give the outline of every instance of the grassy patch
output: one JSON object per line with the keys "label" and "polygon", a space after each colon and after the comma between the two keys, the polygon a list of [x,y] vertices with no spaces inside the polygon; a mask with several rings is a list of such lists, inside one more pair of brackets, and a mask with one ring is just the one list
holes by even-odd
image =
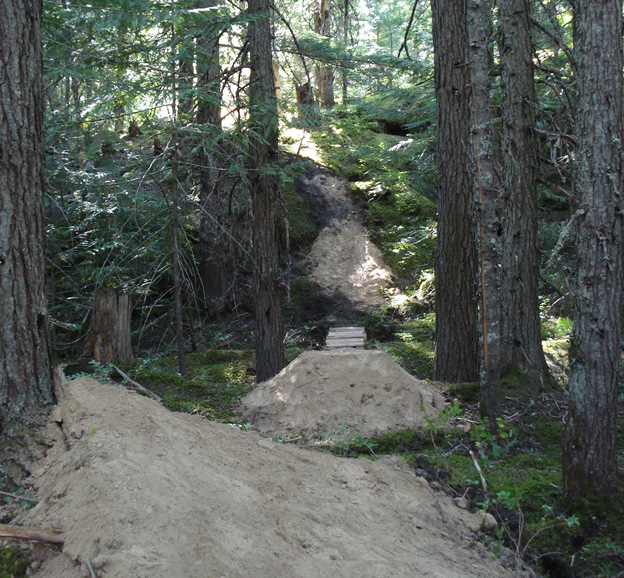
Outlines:
{"label": "grassy patch", "polygon": [[[135,372],[134,377],[143,385],[163,398],[163,405],[173,411],[199,414],[210,419],[226,422],[235,421],[237,416],[233,411],[234,407],[245,394],[252,390],[255,384],[254,355],[253,350],[212,350],[202,353],[196,353],[187,355],[187,377],[182,377],[177,371],[177,361],[174,357],[143,361]],[[294,359],[301,351],[296,348],[287,348],[287,361]]]}
{"label": "grassy patch", "polygon": [[413,342],[409,343],[399,342],[395,342],[388,344],[380,344],[380,348],[387,352],[390,355],[407,371],[411,374],[421,379],[432,379],[434,368],[434,354],[433,347],[431,342]]}

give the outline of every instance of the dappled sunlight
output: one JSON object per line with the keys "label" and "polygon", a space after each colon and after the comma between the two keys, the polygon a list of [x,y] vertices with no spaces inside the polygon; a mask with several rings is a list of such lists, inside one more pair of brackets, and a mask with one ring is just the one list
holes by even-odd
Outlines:
{"label": "dappled sunlight", "polygon": [[377,283],[378,286],[384,286],[391,280],[391,273],[381,259],[378,251],[374,251],[374,247],[368,239],[364,237],[361,241],[364,247],[364,258],[355,271],[349,278],[354,288],[363,288],[371,285],[371,283]]}
{"label": "dappled sunlight", "polygon": [[291,118],[284,122],[280,122],[280,146],[290,153],[311,159],[315,162],[321,162],[320,153],[316,146],[309,130],[296,127],[292,125],[292,115],[287,115]]}

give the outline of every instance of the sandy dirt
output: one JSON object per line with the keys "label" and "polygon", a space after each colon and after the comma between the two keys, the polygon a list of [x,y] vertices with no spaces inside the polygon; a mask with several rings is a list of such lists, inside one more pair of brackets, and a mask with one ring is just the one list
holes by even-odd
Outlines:
{"label": "sandy dirt", "polygon": [[317,219],[322,228],[313,246],[309,257],[310,277],[330,294],[337,294],[359,309],[374,309],[383,302],[383,288],[387,287],[391,278],[391,273],[377,247],[367,238],[366,231],[359,219],[350,200],[347,184],[336,177],[328,170],[318,170],[311,178],[300,181],[313,214],[318,215]]}
{"label": "sandy dirt", "polygon": [[357,434],[368,437],[402,429],[424,427],[426,420],[434,421],[446,404],[443,397],[427,382],[414,378],[397,364],[384,351],[347,348],[334,350],[305,352],[272,379],[259,385],[241,400],[241,413],[243,421],[250,421],[262,434],[283,435],[302,432],[309,433],[325,432],[335,437],[340,434],[347,436]]}
{"label": "sandy dirt", "polygon": [[516,575],[497,564],[474,539],[483,517],[458,508],[448,496],[434,490],[398,459],[347,459],[287,445],[193,416],[169,412],[155,402],[117,386],[103,385],[86,377],[69,382],[48,427],[50,450],[34,480],[41,502],[25,516],[21,523],[61,529],[65,542],[60,552],[48,556],[34,576],[41,578],[75,578],[88,576],[87,558],[98,578],[293,577],[481,577],[504,578]]}
{"label": "sandy dirt", "polygon": [[[59,405],[53,411],[46,430],[47,454],[32,479],[40,503],[20,518],[19,524],[60,530],[64,539],[63,548],[33,547],[31,576],[42,578],[268,578],[371,577],[508,578],[521,575],[499,565],[475,538],[488,516],[460,509],[450,497],[432,488],[399,458],[347,459],[293,445],[186,414],[171,413],[157,403],[125,389],[83,378],[66,383]],[[273,380],[261,385],[243,401],[244,415],[266,434],[340,429],[343,424],[353,425],[362,436],[421,425],[427,417],[434,419],[445,402],[433,387],[410,376],[382,352],[362,349],[304,353]],[[356,219],[344,185],[323,169],[303,185],[323,227],[310,258],[312,276],[326,291],[341,296],[360,308],[373,308],[382,301],[381,287],[391,277],[377,249],[367,241],[363,226]]]}

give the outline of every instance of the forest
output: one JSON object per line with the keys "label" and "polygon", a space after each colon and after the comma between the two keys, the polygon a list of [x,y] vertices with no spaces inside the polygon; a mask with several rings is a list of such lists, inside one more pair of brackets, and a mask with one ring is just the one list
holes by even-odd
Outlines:
{"label": "forest", "polygon": [[[0,434],[6,444],[0,474],[2,526],[12,521],[26,486],[16,456],[60,395],[56,379],[91,376],[105,383],[122,383],[158,400],[165,408],[248,430],[255,427],[237,411],[242,399],[306,352],[323,350],[330,328],[365,327],[367,347],[385,352],[414,378],[428,382],[445,400],[445,409],[422,427],[367,435],[353,422],[338,435],[316,432],[316,448],[344,459],[395,456],[469,510],[490,513],[497,522],[480,536],[493,558],[509,558],[514,569],[555,577],[624,576],[624,495],[622,486],[624,389],[621,379],[623,56],[621,0],[49,0],[0,0]],[[0,576],[25,576],[24,553],[7,542],[1,551]],[[343,285],[361,227],[368,265],[347,292]],[[274,440],[285,445],[312,445],[304,435]],[[339,227],[344,233],[320,247],[320,238]]]}

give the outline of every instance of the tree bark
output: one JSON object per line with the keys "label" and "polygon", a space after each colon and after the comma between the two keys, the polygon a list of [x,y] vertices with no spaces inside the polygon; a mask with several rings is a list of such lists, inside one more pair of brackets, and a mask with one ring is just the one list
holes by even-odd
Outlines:
{"label": "tree bark", "polygon": [[623,231],[622,222],[622,72],[623,62],[622,39],[622,0],[576,0],[574,16],[574,48],[577,65],[577,84],[578,88],[576,178],[581,218],[577,241],[577,276],[575,286],[576,313],[570,352],[571,376],[569,390],[569,406],[563,458],[563,478],[565,495],[571,500],[595,496],[607,500],[613,496],[618,480],[618,470],[616,444],[618,367],[620,359]]}
{"label": "tree bark", "polygon": [[490,74],[492,62],[490,47],[492,27],[492,0],[468,0],[468,28],[471,60],[470,65],[472,90],[473,144],[475,163],[475,218],[476,242],[478,251],[480,303],[480,366],[481,414],[489,419],[490,428],[495,431],[499,412],[499,390],[501,371],[501,345],[500,264],[501,250],[500,185],[495,165],[492,103]]}
{"label": "tree bark", "polygon": [[478,377],[478,341],[476,288],[477,264],[472,221],[472,203],[473,183],[471,171],[470,128],[470,79],[468,67],[468,44],[465,0],[433,0],[432,5],[436,96],[438,121],[437,162],[438,229],[435,259],[436,329],[435,379],[450,382],[476,381]]}
{"label": "tree bark", "polygon": [[134,360],[131,344],[131,304],[130,295],[126,293],[119,293],[114,289],[106,287],[101,287],[96,290],[94,297],[90,329],[83,350],[84,356],[102,363],[111,363],[125,365],[134,365]]}
{"label": "tree bark", "polygon": [[[223,231],[226,226],[227,203],[223,196],[223,183],[220,153],[221,116],[220,65],[219,42],[220,30],[208,20],[198,39],[199,50],[197,66],[199,71],[198,90],[199,96],[197,122],[204,132],[199,154],[200,172],[199,182],[201,215],[200,221],[199,264],[202,299],[205,310],[209,313],[217,313],[223,306],[223,298],[227,283],[228,263]],[[202,3],[204,7],[219,6],[217,0],[207,0]]]}
{"label": "tree bark", "polygon": [[178,126],[180,110],[179,92],[180,88],[180,65],[176,62],[175,47],[176,36],[174,27],[172,26],[171,86],[172,90],[172,106],[173,132],[171,140],[173,151],[171,170],[172,174],[171,201],[172,260],[172,273],[174,285],[174,310],[179,371],[182,376],[186,376],[185,338],[184,333],[182,298],[182,285],[179,234],[179,181],[178,177],[179,161],[179,141]]}
{"label": "tree bark", "polygon": [[[344,0],[343,21],[343,39],[345,50],[347,46],[349,38],[349,25],[350,21],[349,17],[350,9],[350,5],[349,0]],[[342,102],[343,106],[347,104],[348,100],[348,75],[346,66],[342,66]]]}
{"label": "tree bark", "polygon": [[0,429],[19,414],[29,414],[54,399],[53,395],[48,334],[48,317],[45,286],[43,195],[44,183],[42,126],[43,122],[42,49],[41,25],[42,1],[0,0]]}
{"label": "tree bark", "polygon": [[535,122],[535,105],[533,71],[533,53],[530,34],[529,0],[499,0],[499,46],[501,70],[502,112],[502,170],[504,191],[502,215],[503,241],[501,299],[502,321],[502,368],[504,372],[514,367],[542,384],[550,381],[550,375],[542,349],[538,294],[539,266],[537,240],[536,156],[533,129]]}
{"label": "tree bark", "polygon": [[[316,72],[317,76],[318,102],[321,106],[330,108],[335,105],[334,91],[333,87],[334,79],[334,70],[326,65],[317,66]],[[319,10],[316,16],[315,28],[315,32],[329,39],[330,37],[331,23],[330,16],[331,4],[330,0],[320,0]]]}
{"label": "tree bark", "polygon": [[258,383],[270,379],[284,367],[284,331],[279,284],[277,216],[278,200],[278,118],[271,50],[271,21],[269,0],[249,0],[249,13],[252,18],[249,29],[250,64],[251,69],[249,94],[250,110],[250,182],[253,218],[252,229],[254,268],[253,278],[256,331],[256,366]]}

